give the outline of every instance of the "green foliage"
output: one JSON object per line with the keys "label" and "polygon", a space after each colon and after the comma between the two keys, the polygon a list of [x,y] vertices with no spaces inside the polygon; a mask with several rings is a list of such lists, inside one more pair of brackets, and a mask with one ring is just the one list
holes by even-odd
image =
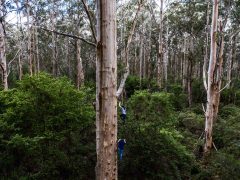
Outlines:
{"label": "green foliage", "polygon": [[[0,174],[11,179],[95,179],[94,168],[96,163],[94,122],[95,116],[93,108],[91,104],[94,97],[95,90],[92,83],[85,83],[93,88],[84,87],[78,92],[66,78],[54,78],[46,74],[41,74],[32,77],[26,76],[22,81],[17,83],[17,87],[8,91],[0,91]],[[119,162],[119,179],[239,179],[240,138],[240,109],[238,105],[229,104],[220,108],[218,120],[214,127],[213,136],[214,142],[219,152],[212,152],[210,156],[202,161],[202,155],[199,148],[203,146],[204,140],[199,138],[204,129],[204,116],[201,104],[196,104],[190,109],[186,109],[187,97],[183,92],[181,86],[175,84],[169,85],[166,92],[154,92],[155,84],[142,80],[141,88],[138,77],[129,76],[126,89],[130,97],[126,103],[127,109],[127,119],[125,124],[119,123],[118,130],[118,138],[124,138],[128,141],[125,147],[123,160]],[[197,81],[193,86],[193,95],[196,103],[203,97],[200,91],[200,85]],[[227,96],[223,95],[223,99],[230,96],[226,90]],[[236,94],[237,90],[231,90]],[[229,101],[224,101],[223,105]]]}
{"label": "green foliage", "polygon": [[77,91],[66,78],[55,79],[48,75],[44,74],[39,74],[38,76],[30,77],[26,77],[18,84],[17,88],[6,92],[0,92],[0,104],[1,108],[0,121],[0,174],[11,179],[19,177],[27,177],[31,179],[56,179],[78,177],[81,179],[93,177],[95,154],[94,134],[92,130],[94,127],[94,114],[90,99],[92,99],[91,95],[87,95],[89,91],[88,89]]}
{"label": "green foliage", "polygon": [[199,80],[193,80],[192,85],[192,98],[194,103],[198,103],[205,102],[206,98],[207,100],[206,90],[204,89],[203,82]]}
{"label": "green foliage", "polygon": [[216,125],[215,135],[214,138],[216,142],[217,147],[221,148],[221,151],[231,154],[236,158],[239,159],[240,157],[240,153],[239,148],[240,150],[240,142],[239,138],[240,136],[240,130],[239,132],[240,126],[240,120],[239,122],[240,114],[240,108],[236,106],[232,105],[227,105],[229,106],[224,106],[221,110],[219,121]]}
{"label": "green foliage", "polygon": [[128,118],[126,124],[119,126],[119,138],[126,138],[127,142],[125,147],[126,151],[124,155],[124,160],[119,163],[120,179],[138,179],[174,179],[172,178],[180,179],[189,178],[191,175],[192,166],[194,166],[193,157],[189,151],[187,151],[186,147],[180,143],[184,137],[179,132],[173,129],[176,123],[176,117],[175,119],[172,104],[172,94],[163,92],[159,93],[150,93],[146,91],[138,91],[133,95],[132,95],[128,103]]}
{"label": "green foliage", "polygon": [[170,93],[172,93],[172,96],[171,97],[173,106],[175,109],[176,110],[182,110],[182,109],[187,107],[188,103],[187,102],[187,94],[183,93],[183,91],[182,86],[181,86],[177,84],[173,84],[168,86],[167,91]]}
{"label": "green foliage", "polygon": [[188,153],[185,147],[180,144],[179,139],[179,134],[172,130],[168,129],[161,128],[157,128],[154,126],[149,126],[144,129],[139,129],[136,124],[127,129],[127,138],[126,151],[124,155],[124,160],[119,162],[120,179],[129,179],[130,176],[132,180],[133,179],[174,179],[172,178],[180,179],[189,178],[191,173],[191,169],[193,164],[193,160],[192,156]]}
{"label": "green foliage", "polygon": [[209,171],[211,172],[211,176],[214,178],[225,179],[239,180],[240,178],[240,163],[239,159],[237,159],[232,155],[228,153],[215,152],[211,158]]}
{"label": "green foliage", "polygon": [[178,123],[177,128],[182,134],[184,138],[183,138],[181,142],[187,147],[190,151],[195,153],[196,157],[198,157],[198,158],[202,156],[202,153],[199,151],[204,142],[200,139],[198,138],[202,135],[204,128],[204,119],[203,115],[199,114],[197,114],[189,110],[182,112],[179,113],[178,118]]}
{"label": "green foliage", "polygon": [[153,80],[149,81],[148,79],[143,78],[140,83],[140,78],[136,76],[129,76],[127,79],[125,86],[126,91],[127,93],[127,97],[129,97],[134,94],[135,91],[139,90],[150,89],[148,90],[153,91],[157,90],[157,85],[155,81]]}
{"label": "green foliage", "polygon": [[185,112],[181,112],[178,117],[179,123],[178,127],[184,129],[184,130],[188,130],[192,133],[194,134],[198,134],[202,132],[204,128],[204,118],[203,114],[201,115],[195,113],[191,111],[187,111]]}
{"label": "green foliage", "polygon": [[136,121],[140,121],[144,122],[162,124],[166,125],[167,124],[171,124],[173,119],[172,118],[172,114],[173,108],[171,104],[171,94],[163,92],[157,93],[150,93],[146,91],[138,91],[133,95],[132,95],[129,101],[128,105],[129,113],[128,111],[129,116]]}
{"label": "green foliage", "polygon": [[239,180],[240,178],[240,173],[239,175],[240,169],[240,161],[232,156],[231,154],[220,152],[213,152],[209,158],[208,156],[208,160],[207,167],[205,164],[205,168],[202,169],[201,173],[198,174],[194,179],[200,180],[211,179],[224,179]]}
{"label": "green foliage", "polygon": [[230,104],[232,103],[236,105],[240,106],[240,90],[237,89],[238,85],[236,83],[236,87],[228,89],[225,89],[225,90],[221,92],[221,103],[224,105]]}

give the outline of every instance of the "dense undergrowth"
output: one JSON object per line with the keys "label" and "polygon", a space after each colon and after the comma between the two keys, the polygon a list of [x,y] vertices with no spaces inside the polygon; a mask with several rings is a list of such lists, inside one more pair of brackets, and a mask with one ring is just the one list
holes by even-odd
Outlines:
{"label": "dense undergrowth", "polygon": [[[201,88],[201,83],[193,82],[193,108],[187,108],[187,96],[178,84],[167,87],[167,92],[159,91],[154,81],[150,82],[143,80],[140,87],[139,79],[135,77],[129,77],[126,86],[126,95],[124,103],[127,107],[127,120],[124,125],[119,119],[119,132],[118,137],[127,139],[123,160],[119,162],[119,179],[240,179],[240,104],[240,91],[234,88],[224,91],[222,95],[220,110],[217,122],[214,128],[214,141],[218,151],[213,150],[209,157],[203,159],[202,152],[203,139],[199,138],[204,130],[204,118],[201,104],[204,100],[205,96]],[[53,78],[45,73],[32,77],[26,76],[16,87],[6,92],[0,91],[0,176],[7,179],[95,179],[94,175],[96,159],[95,148],[95,116],[94,109],[91,104],[94,99],[95,89],[87,87],[77,91],[74,87],[66,78]]]}

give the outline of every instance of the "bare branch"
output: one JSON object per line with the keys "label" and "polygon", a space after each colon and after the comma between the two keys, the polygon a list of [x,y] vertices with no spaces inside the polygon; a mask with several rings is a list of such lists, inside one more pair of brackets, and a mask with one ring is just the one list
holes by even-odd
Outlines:
{"label": "bare branch", "polygon": [[96,47],[96,43],[91,42],[83,38],[78,36],[65,33],[63,33],[53,30],[48,29],[41,27],[37,27],[45,31],[52,32],[59,35],[70,37],[75,39],[79,39],[84,42],[95,47]]}
{"label": "bare branch", "polygon": [[9,76],[10,72],[11,74],[10,67],[11,63],[14,61],[21,49],[19,49],[12,60],[8,63],[8,72],[7,76]]}
{"label": "bare branch", "polygon": [[217,152],[218,150],[216,147],[214,142],[212,142],[213,146],[214,147]]}
{"label": "bare branch", "polygon": [[96,44],[97,41],[96,36],[95,34],[93,22],[90,14],[88,5],[87,5],[85,0],[81,0],[84,6],[85,11],[88,17],[90,24],[90,26],[92,33],[93,36]]}
{"label": "bare branch", "polygon": [[206,112],[203,102],[202,104],[203,112],[206,113]]}
{"label": "bare branch", "polygon": [[140,0],[140,2],[138,2],[138,8],[136,13],[132,24],[133,24],[129,34],[127,44],[125,50],[125,57],[126,65],[125,72],[121,81],[118,89],[116,95],[118,99],[119,97],[122,93],[123,89],[125,85],[126,80],[130,72],[129,67],[129,62],[128,58],[129,50],[130,43],[132,42],[132,38],[134,33],[137,21],[137,18],[143,4],[143,2],[144,1]]}
{"label": "bare branch", "polygon": [[238,29],[230,35],[230,39],[231,39],[239,34],[240,30],[240,29]]}
{"label": "bare branch", "polygon": [[219,93],[229,86],[231,82],[231,79],[219,92]]}

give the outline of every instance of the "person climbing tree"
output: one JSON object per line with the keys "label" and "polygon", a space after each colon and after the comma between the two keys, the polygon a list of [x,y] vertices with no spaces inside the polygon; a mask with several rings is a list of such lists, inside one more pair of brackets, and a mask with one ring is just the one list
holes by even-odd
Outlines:
{"label": "person climbing tree", "polygon": [[121,115],[120,116],[123,122],[124,123],[125,123],[126,117],[126,107],[122,105],[121,104],[120,102],[119,105],[120,109],[121,107]]}
{"label": "person climbing tree", "polygon": [[122,160],[124,148],[125,143],[126,145],[126,140],[124,139],[119,139],[118,142],[118,151],[120,159],[121,160]]}

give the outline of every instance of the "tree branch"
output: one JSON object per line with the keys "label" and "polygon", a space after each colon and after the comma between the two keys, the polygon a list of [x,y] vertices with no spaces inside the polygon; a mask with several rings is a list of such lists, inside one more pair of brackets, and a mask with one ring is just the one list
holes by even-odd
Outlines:
{"label": "tree branch", "polygon": [[231,79],[219,92],[219,93],[229,86],[230,82],[231,84]]}
{"label": "tree branch", "polygon": [[11,63],[14,61],[21,49],[19,49],[12,60],[9,62],[7,66],[8,66],[8,72],[7,76],[9,76],[10,72],[11,74],[10,67]]}
{"label": "tree branch", "polygon": [[128,58],[129,50],[130,43],[132,42],[132,38],[134,33],[137,21],[137,18],[143,4],[143,2],[144,1],[140,0],[140,2],[138,2],[138,8],[136,13],[132,24],[133,24],[129,34],[127,44],[125,50],[125,57],[126,65],[125,72],[121,81],[118,89],[116,95],[118,99],[119,97],[122,93],[123,89],[125,85],[126,80],[130,72],[129,67],[129,62]]}
{"label": "tree branch", "polygon": [[78,39],[86,43],[95,47],[96,47],[96,43],[91,42],[83,38],[78,36],[65,33],[63,33],[53,30],[48,29],[41,27],[37,27],[45,31],[52,32],[59,35],[70,37],[76,39]]}
{"label": "tree branch", "polygon": [[204,114],[206,114],[206,111],[203,103],[202,102],[202,106]]}
{"label": "tree branch", "polygon": [[81,0],[84,6],[85,11],[88,17],[90,24],[90,26],[92,33],[93,36],[96,44],[97,40],[95,33],[92,19],[90,14],[88,5],[87,5],[85,0]]}

